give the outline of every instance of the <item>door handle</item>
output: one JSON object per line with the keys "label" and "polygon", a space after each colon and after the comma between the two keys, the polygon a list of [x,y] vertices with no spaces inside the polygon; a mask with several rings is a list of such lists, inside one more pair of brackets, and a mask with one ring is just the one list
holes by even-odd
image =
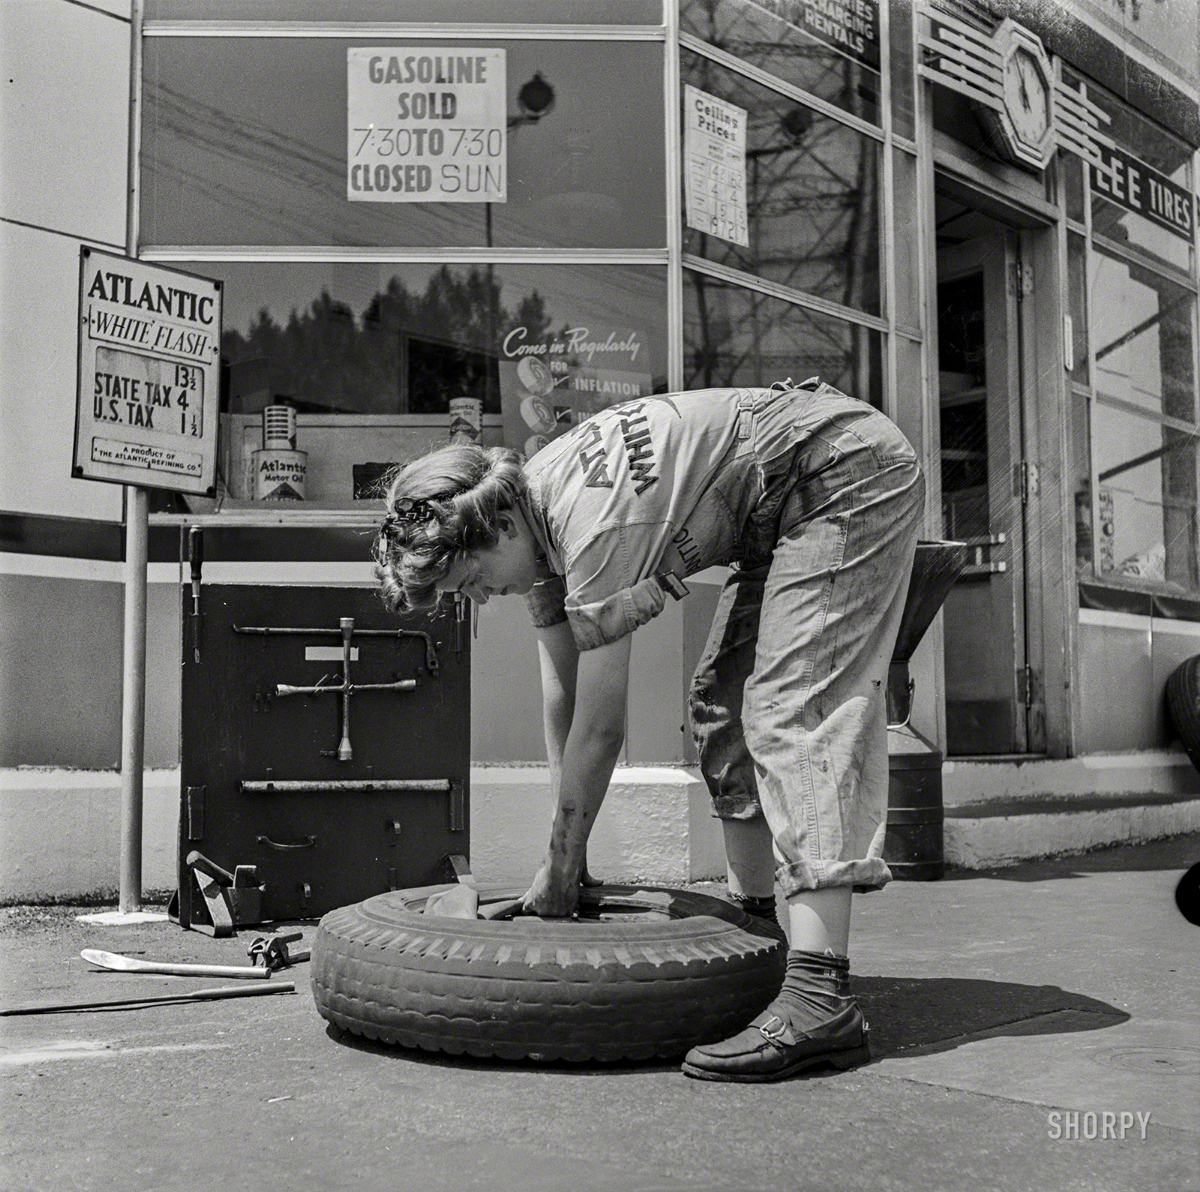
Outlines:
{"label": "door handle", "polygon": [[260,834],[256,836],[256,841],[266,847],[279,851],[294,851],[314,848],[317,838],[313,835],[306,836],[303,842],[282,843],[271,840],[268,836]]}

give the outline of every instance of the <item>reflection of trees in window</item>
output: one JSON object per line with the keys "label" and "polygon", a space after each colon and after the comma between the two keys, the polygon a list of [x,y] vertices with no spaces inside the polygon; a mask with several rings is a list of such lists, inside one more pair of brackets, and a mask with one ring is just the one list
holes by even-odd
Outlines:
{"label": "reflection of trees in window", "polygon": [[[544,333],[549,324],[542,297],[532,290],[510,311],[500,304],[500,287],[485,267],[457,273],[444,266],[431,277],[423,294],[410,293],[399,277],[391,277],[385,289],[374,294],[358,319],[346,303],[336,300],[324,289],[304,312],[293,311],[283,326],[264,307],[245,333],[230,328],[222,337],[222,352],[232,365],[255,359],[267,361],[270,393],[287,395],[299,409],[314,412],[356,414],[445,411],[449,398],[467,394],[483,398],[485,412],[500,413],[496,363],[498,341],[515,325],[526,325],[534,336]],[[267,401],[264,393],[252,405],[241,403],[235,412],[253,412]]]}

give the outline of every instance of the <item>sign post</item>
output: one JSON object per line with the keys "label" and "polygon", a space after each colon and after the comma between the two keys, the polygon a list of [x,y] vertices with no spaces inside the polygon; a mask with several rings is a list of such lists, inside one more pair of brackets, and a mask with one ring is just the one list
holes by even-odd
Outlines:
{"label": "sign post", "polygon": [[131,485],[126,488],[126,566],[122,703],[121,818],[119,890],[119,912],[126,914],[140,910],[141,900],[145,701],[148,534],[148,491],[143,487]]}
{"label": "sign post", "polygon": [[122,792],[119,909],[124,915],[140,908],[144,753],[148,531],[148,489],[155,488],[210,497],[215,495],[222,290],[219,282],[83,246],[80,253],[78,380],[72,475],[78,478],[126,485],[126,539],[122,735]]}

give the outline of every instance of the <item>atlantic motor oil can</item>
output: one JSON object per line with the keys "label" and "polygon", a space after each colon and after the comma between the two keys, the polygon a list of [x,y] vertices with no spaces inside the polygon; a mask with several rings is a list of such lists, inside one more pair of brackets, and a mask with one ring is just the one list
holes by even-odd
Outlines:
{"label": "atlantic motor oil can", "polygon": [[296,449],[296,412],[291,406],[273,405],[263,409],[263,448],[252,453],[253,495],[256,500],[304,500],[308,453]]}

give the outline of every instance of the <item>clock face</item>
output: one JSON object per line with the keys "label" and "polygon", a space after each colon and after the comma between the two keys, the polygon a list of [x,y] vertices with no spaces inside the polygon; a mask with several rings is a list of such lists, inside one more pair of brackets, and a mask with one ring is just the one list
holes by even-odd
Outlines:
{"label": "clock face", "polygon": [[1048,82],[1034,54],[1023,47],[1017,47],[1007,59],[1004,75],[1004,101],[1014,132],[1021,141],[1030,146],[1037,146],[1048,129],[1050,120]]}

